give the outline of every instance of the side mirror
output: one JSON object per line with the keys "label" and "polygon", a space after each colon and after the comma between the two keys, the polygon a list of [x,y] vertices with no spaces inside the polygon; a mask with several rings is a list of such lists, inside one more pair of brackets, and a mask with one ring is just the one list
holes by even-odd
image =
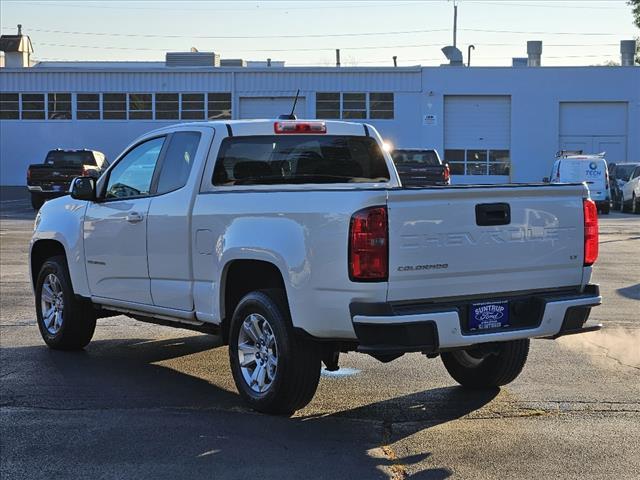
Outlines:
{"label": "side mirror", "polygon": [[70,193],[71,197],[75,199],[81,200],[96,201],[96,182],[95,178],[87,176],[81,176],[73,179],[71,184]]}
{"label": "side mirror", "polygon": [[544,177],[543,180],[544,183],[548,183],[550,182],[550,178],[548,177]]}

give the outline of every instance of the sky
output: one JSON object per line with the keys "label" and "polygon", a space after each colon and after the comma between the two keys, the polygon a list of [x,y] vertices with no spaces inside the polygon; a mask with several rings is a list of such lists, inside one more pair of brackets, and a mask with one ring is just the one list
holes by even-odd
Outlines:
{"label": "sky", "polygon": [[[3,34],[14,34],[18,23],[23,24],[23,32],[31,37],[35,60],[163,61],[166,51],[188,51],[191,47],[220,54],[222,58],[242,58],[246,60],[284,60],[288,66],[329,65],[335,64],[335,49],[340,47],[342,64],[348,66],[391,66],[394,54],[398,57],[398,65],[437,65],[447,62],[440,49],[453,43],[453,0],[417,1],[406,0],[388,1],[140,1],[0,0],[0,23]],[[619,60],[619,40],[640,37],[640,30],[634,26],[630,8],[624,0],[552,0],[458,0],[458,27],[457,44],[467,62],[467,48],[472,43],[475,47],[471,54],[471,66],[510,66],[512,57],[526,57],[526,40],[543,40],[542,65],[595,65]]]}

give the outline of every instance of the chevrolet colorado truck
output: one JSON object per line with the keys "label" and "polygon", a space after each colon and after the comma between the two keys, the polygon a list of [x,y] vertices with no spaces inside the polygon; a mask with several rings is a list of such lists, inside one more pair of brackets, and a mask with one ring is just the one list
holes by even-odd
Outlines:
{"label": "chevrolet colorado truck", "polygon": [[601,303],[598,286],[589,282],[598,253],[597,211],[585,184],[477,185],[404,188],[375,128],[368,125],[335,121],[257,120],[182,124],[153,131],[133,142],[99,179],[81,176],[73,180],[70,195],[47,202],[37,214],[29,255],[38,326],[45,343],[55,349],[81,349],[92,339],[97,318],[125,314],[139,320],[220,335],[228,347],[231,370],[240,395],[257,411],[288,414],[308,404],[317,388],[323,362],[328,371],[338,369],[340,352],[360,351],[386,363],[408,352],[420,352],[431,358],[440,356],[451,376],[466,388],[503,386],[516,378],[526,362],[531,338],[551,338],[598,329],[599,325],[585,326],[591,308]]}
{"label": "chevrolet colorado truck", "polygon": [[69,188],[72,180],[79,175],[99,177],[109,164],[102,152],[90,150],[66,150],[56,149],[48,152],[43,163],[30,165],[27,170],[27,187],[30,192],[31,204],[34,210],[38,210],[46,200],[68,194]]}

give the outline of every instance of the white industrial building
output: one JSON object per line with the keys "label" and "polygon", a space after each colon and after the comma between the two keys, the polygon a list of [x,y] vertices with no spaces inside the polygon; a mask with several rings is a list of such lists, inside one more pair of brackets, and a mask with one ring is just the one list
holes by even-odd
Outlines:
{"label": "white industrial building", "polygon": [[588,152],[606,151],[609,162],[640,161],[640,68],[632,66],[635,42],[621,42],[622,66],[618,67],[545,67],[540,65],[540,42],[529,42],[529,59],[514,59],[514,67],[469,67],[449,65],[438,67],[287,67],[281,62],[247,62],[240,60],[221,60],[217,54],[201,52],[168,53],[164,62],[31,62],[32,47],[28,36],[4,36],[0,40],[0,50],[4,50],[0,71],[0,184],[5,185],[24,185],[27,165],[43,161],[47,150],[81,148],[100,150],[112,160],[138,135],[174,122],[213,119],[272,118],[290,111],[296,91],[301,90],[296,110],[298,118],[339,118],[366,122],[375,126],[389,142],[398,147],[425,147],[437,149],[451,166],[454,183],[492,183],[540,181],[549,171],[558,149],[578,149]]}

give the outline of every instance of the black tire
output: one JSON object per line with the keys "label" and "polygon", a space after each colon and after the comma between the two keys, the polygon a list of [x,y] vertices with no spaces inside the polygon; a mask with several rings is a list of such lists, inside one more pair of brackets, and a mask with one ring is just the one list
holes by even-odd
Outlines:
{"label": "black tire", "polygon": [[634,214],[638,215],[639,213],[640,215],[640,200],[633,194],[630,211]]}
{"label": "black tire", "polygon": [[37,194],[31,193],[30,198],[32,208],[36,211],[37,211],[41,208],[44,203],[44,201],[43,197]]}
{"label": "black tire", "polygon": [[[316,343],[295,334],[291,323],[289,311],[284,293],[278,289],[251,292],[242,298],[236,308],[231,322],[229,336],[229,352],[231,369],[237,389],[245,401],[254,409],[260,412],[274,414],[291,414],[307,405],[313,397],[318,385],[321,367],[320,349]],[[252,314],[262,316],[267,322],[273,334],[277,360],[274,378],[270,382],[268,388],[262,392],[255,391],[245,378],[240,363],[238,343],[244,323]],[[249,374],[249,366],[244,373]],[[255,360],[256,369],[259,360]]]}
{"label": "black tire", "polygon": [[601,209],[602,214],[607,215],[611,214],[610,213],[610,204],[607,202],[605,205],[604,203]]}
{"label": "black tire", "polygon": [[484,356],[479,356],[472,350],[468,350],[441,353],[441,357],[445,367],[451,376],[464,387],[477,389],[486,388],[493,388],[505,385],[513,381],[521,372],[527,360],[530,342],[528,339],[497,343],[495,346],[495,350]]}
{"label": "black tire", "polygon": [[[64,350],[76,350],[84,348],[90,341],[95,331],[96,321],[95,311],[90,303],[77,298],[73,292],[65,257],[60,255],[48,259],[42,266],[38,275],[35,291],[37,320],[39,329],[43,339],[50,348]],[[61,298],[63,303],[60,316],[61,320],[58,328],[47,321],[43,316],[43,288],[46,281],[51,282],[51,274],[59,282],[60,292],[57,298]]]}

